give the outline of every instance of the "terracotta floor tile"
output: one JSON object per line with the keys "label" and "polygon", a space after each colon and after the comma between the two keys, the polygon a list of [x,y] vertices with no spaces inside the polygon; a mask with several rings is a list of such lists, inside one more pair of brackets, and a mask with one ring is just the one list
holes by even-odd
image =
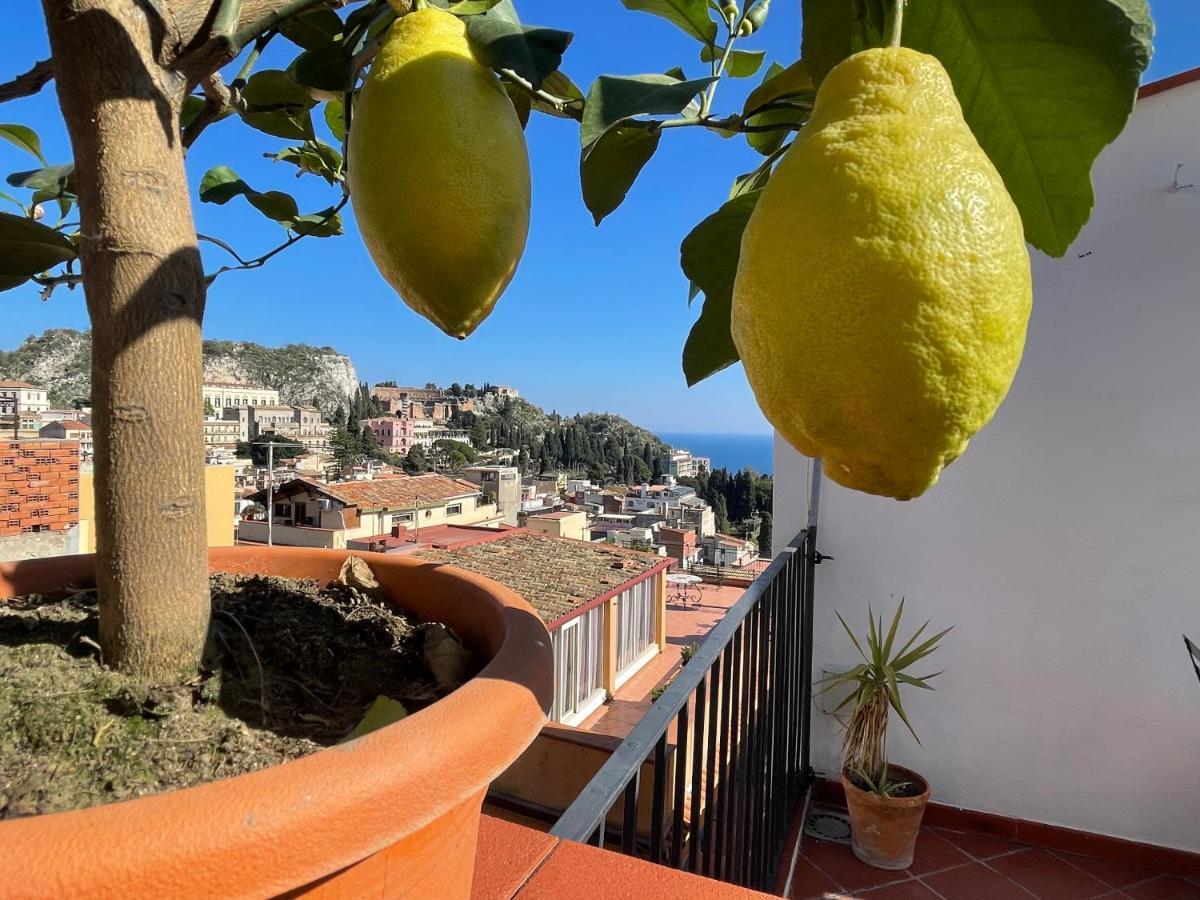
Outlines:
{"label": "terracotta floor tile", "polygon": [[922,881],[947,900],[1029,900],[1031,894],[1003,875],[981,863],[974,863],[924,877]]}
{"label": "terracotta floor tile", "polygon": [[937,900],[938,895],[920,881],[914,879],[866,891],[859,892],[855,896],[860,897],[864,900]]}
{"label": "terracotta floor tile", "polygon": [[1022,886],[1038,897],[1047,900],[1085,900],[1111,892],[1111,886],[1047,851],[1036,849],[1028,849],[1023,851],[995,858],[989,862],[991,866]]}
{"label": "terracotta floor tile", "polygon": [[1004,854],[1024,849],[1024,846],[1005,839],[986,835],[953,831],[934,827],[933,831],[960,849],[968,855],[978,860],[986,860]]}
{"label": "terracotta floor tile", "polygon": [[805,900],[812,897],[819,897],[828,892],[836,892],[839,888],[835,882],[819,870],[807,859],[800,857],[796,862],[795,870],[793,874],[792,887],[788,896],[794,900]]}
{"label": "terracotta floor tile", "polygon": [[922,828],[918,836],[913,862],[908,871],[914,875],[937,871],[968,863],[972,861],[967,855],[930,829]]}
{"label": "terracotta floor tile", "polygon": [[1056,855],[1097,878],[1114,888],[1121,889],[1133,884],[1152,878],[1161,873],[1122,862],[1059,852],[1055,852]]}
{"label": "terracotta floor tile", "polygon": [[1126,888],[1125,892],[1127,896],[1143,900],[1198,900],[1200,896],[1200,887],[1180,877],[1167,875]]}
{"label": "terracotta floor tile", "polygon": [[855,857],[849,845],[822,841],[806,838],[802,849],[803,855],[840,886],[845,891],[863,890],[910,878],[908,872],[882,870],[862,863]]}

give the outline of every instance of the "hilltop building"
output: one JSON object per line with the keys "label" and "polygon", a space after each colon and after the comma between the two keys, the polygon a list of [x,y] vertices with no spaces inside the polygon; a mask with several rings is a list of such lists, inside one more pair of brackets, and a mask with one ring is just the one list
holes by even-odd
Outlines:
{"label": "hilltop building", "polygon": [[215,415],[220,415],[220,411],[226,408],[248,406],[252,407],[269,406],[279,406],[280,398],[278,390],[261,386],[233,383],[205,383],[202,388],[203,398],[211,407]]}
{"label": "hilltop building", "polygon": [[663,453],[661,461],[663,473],[677,479],[687,477],[697,477],[702,470],[711,471],[711,458],[694,456],[686,449],[672,449]]}

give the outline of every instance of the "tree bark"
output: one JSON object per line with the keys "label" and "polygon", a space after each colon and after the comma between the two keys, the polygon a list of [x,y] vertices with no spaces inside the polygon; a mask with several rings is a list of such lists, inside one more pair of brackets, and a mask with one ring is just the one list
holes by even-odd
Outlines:
{"label": "tree bark", "polygon": [[166,2],[154,0],[43,0],[54,59],[57,91],[73,147],[79,203],[83,283],[91,321],[97,527],[97,578],[100,595],[100,636],[105,663],[150,680],[165,680],[196,669],[205,643],[210,618],[204,501],[201,329],[206,287],[190,207],[179,125],[180,108],[187,89],[184,77],[164,67],[165,49],[177,41]]}

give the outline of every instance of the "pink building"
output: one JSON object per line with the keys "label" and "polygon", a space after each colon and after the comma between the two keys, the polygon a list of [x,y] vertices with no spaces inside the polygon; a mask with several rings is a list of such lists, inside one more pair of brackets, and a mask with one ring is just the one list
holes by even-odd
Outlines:
{"label": "pink building", "polygon": [[363,420],[362,424],[368,427],[373,432],[381,447],[393,453],[406,454],[414,443],[414,425],[410,418],[400,418],[388,416],[384,416]]}

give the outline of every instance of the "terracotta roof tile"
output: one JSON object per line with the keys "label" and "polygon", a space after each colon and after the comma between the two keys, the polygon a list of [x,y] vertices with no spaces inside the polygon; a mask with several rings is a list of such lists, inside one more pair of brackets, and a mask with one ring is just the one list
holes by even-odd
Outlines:
{"label": "terracotta roof tile", "polygon": [[380,477],[372,480],[329,484],[321,482],[307,482],[314,488],[348,505],[358,506],[362,511],[414,508],[420,505],[441,503],[453,498],[478,494],[480,487],[469,482],[432,473],[416,476],[401,475]]}
{"label": "terracotta roof tile", "polygon": [[423,550],[413,554],[418,558],[454,565],[496,580],[522,595],[537,611],[545,622],[550,623],[627,582],[640,579],[666,561],[654,555],[596,545],[589,542],[525,532],[515,532],[483,542],[455,548]]}

